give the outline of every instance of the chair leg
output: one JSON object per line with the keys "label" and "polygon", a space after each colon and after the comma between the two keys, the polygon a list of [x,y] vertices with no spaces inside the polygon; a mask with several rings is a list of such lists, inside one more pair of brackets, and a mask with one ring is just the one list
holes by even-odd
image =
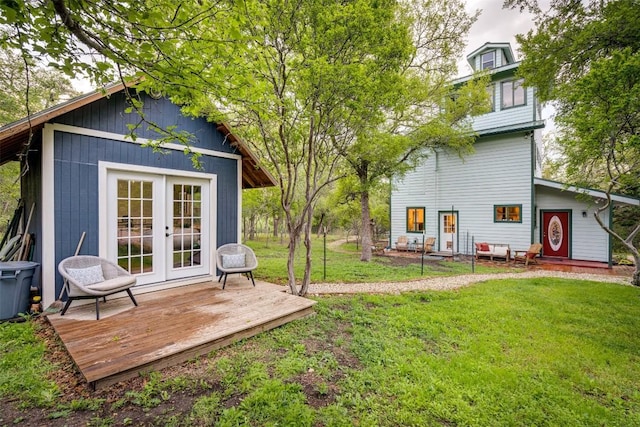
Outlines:
{"label": "chair leg", "polygon": [[224,279],[222,289],[224,290],[226,285],[227,273],[224,273]]}
{"label": "chair leg", "polygon": [[96,320],[99,320],[99,297],[95,299],[96,313]]}
{"label": "chair leg", "polygon": [[248,274],[250,277],[254,287],[255,287],[255,283],[254,278],[251,270],[250,272],[249,270]]}
{"label": "chair leg", "polygon": [[69,296],[60,314],[62,316],[65,314],[71,303],[73,299],[70,297]]}
{"label": "chair leg", "polygon": [[137,302],[134,297],[130,289],[126,289],[126,291],[131,299],[135,306],[138,306]]}
{"label": "chair leg", "polygon": [[221,280],[224,274],[223,272],[219,277],[218,283],[220,283]]}

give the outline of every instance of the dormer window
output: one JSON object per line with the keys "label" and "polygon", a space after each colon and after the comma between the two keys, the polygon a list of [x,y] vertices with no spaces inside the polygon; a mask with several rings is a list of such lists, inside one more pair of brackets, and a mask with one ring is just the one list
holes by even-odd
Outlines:
{"label": "dormer window", "polygon": [[482,54],[481,59],[481,70],[489,69],[493,69],[495,66],[495,57],[496,51],[491,51],[486,53]]}

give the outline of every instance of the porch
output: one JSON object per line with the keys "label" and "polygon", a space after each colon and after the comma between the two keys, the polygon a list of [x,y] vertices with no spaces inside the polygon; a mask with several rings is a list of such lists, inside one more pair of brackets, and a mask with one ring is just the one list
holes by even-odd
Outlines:
{"label": "porch", "polygon": [[108,300],[100,306],[101,319],[96,322],[94,304],[72,306],[65,315],[51,314],[47,317],[87,382],[95,389],[137,376],[142,372],[162,369],[185,361],[287,323],[313,314],[315,301],[285,293],[285,287],[258,281],[254,287],[243,276],[229,277],[225,290],[216,282],[208,282],[160,291],[136,295],[138,307],[133,306],[129,297]]}

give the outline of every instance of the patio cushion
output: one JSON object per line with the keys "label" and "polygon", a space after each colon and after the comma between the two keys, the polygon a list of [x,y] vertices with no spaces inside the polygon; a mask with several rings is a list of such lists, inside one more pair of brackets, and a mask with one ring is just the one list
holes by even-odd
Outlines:
{"label": "patio cushion", "polygon": [[134,276],[118,276],[118,277],[89,285],[87,287],[90,291],[107,292],[114,291],[114,290],[122,288],[123,290],[129,288],[136,281]]}
{"label": "patio cushion", "polygon": [[240,268],[245,267],[245,253],[240,253],[238,254],[226,254],[222,256],[222,264],[223,268]]}
{"label": "patio cushion", "polygon": [[502,257],[506,257],[508,253],[508,249],[510,249],[506,246],[500,246],[496,245],[492,251],[494,256]]}
{"label": "patio cushion", "polygon": [[479,250],[482,251],[486,252],[490,251],[490,248],[488,243],[480,243],[480,247]]}
{"label": "patio cushion", "polygon": [[68,273],[74,280],[83,285],[88,285],[104,281],[103,271],[101,265],[92,266],[83,268],[68,268],[67,271]]}

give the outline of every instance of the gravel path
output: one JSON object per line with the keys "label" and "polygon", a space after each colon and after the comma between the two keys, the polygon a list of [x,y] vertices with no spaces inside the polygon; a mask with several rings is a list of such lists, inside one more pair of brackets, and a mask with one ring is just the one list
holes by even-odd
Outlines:
{"label": "gravel path", "polygon": [[553,277],[595,281],[617,283],[630,286],[630,278],[624,277],[592,274],[570,273],[554,271],[537,270],[520,273],[473,274],[433,278],[403,282],[361,283],[326,283],[310,284],[308,291],[308,295],[333,294],[378,293],[398,294],[402,292],[424,290],[449,290],[456,289],[480,282],[493,279],[516,279],[542,277]]}

